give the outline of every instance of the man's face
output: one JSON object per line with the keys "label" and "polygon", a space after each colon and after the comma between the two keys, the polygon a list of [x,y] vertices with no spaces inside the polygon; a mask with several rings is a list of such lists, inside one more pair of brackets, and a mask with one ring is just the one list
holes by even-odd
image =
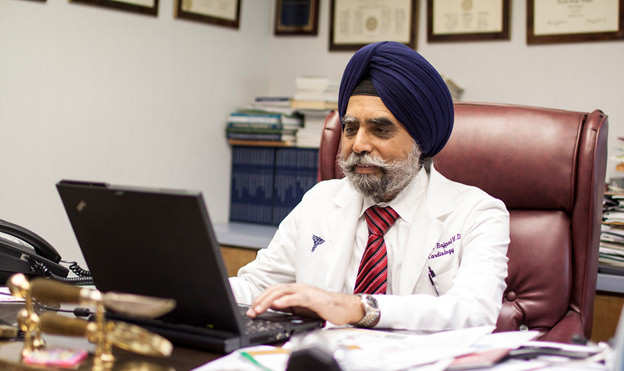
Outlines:
{"label": "man's face", "polygon": [[370,196],[377,201],[387,201],[395,197],[409,182],[418,171],[420,154],[417,146],[405,128],[386,107],[379,97],[358,95],[350,97],[344,119],[344,127],[341,143],[342,147],[339,162],[345,175],[357,189],[365,195]]}

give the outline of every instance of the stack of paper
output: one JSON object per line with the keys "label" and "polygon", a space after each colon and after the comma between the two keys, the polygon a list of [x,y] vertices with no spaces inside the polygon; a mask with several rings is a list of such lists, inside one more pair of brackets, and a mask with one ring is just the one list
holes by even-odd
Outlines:
{"label": "stack of paper", "polygon": [[298,76],[295,81],[296,91],[291,102],[291,107],[298,109],[310,109],[329,110],[337,108],[338,94],[338,82],[327,77],[319,76]]}
{"label": "stack of paper", "polygon": [[615,271],[619,271],[624,274],[624,193],[618,192],[608,192],[604,194],[603,209],[603,224],[601,228],[601,234],[599,252],[599,261],[601,268],[614,268],[607,273],[618,273]]}

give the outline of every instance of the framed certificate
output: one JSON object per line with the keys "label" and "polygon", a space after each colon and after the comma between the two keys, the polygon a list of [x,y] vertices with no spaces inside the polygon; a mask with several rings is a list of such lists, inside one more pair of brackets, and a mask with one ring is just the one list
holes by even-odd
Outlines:
{"label": "framed certificate", "polygon": [[330,0],[330,18],[329,47],[330,51],[351,51],[356,50],[368,44],[381,41],[397,41],[416,49],[416,37],[418,0]]}
{"label": "framed certificate", "polygon": [[186,19],[238,29],[240,16],[240,0],[176,0],[175,15],[177,18]]}
{"label": "framed certificate", "polygon": [[510,8],[510,0],[427,0],[427,34],[429,42],[461,41],[492,40],[509,40],[510,36],[509,28]]}
{"label": "framed certificate", "polygon": [[274,31],[274,35],[318,35],[319,6],[319,0],[276,0],[275,24]]}
{"label": "framed certificate", "polygon": [[148,15],[157,16],[158,14],[158,0],[70,0],[71,2],[78,3],[82,3],[89,4],[111,8],[128,11],[136,12]]}
{"label": "framed certificate", "polygon": [[624,16],[623,8],[624,0],[586,0],[582,1],[560,0],[527,0],[527,44],[536,44],[611,40],[624,38],[623,24]]}

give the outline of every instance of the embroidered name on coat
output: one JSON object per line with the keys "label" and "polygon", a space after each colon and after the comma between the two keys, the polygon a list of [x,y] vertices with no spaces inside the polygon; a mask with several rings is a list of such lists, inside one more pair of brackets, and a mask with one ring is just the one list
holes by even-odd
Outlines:
{"label": "embroidered name on coat", "polygon": [[436,243],[432,253],[429,255],[429,259],[432,259],[447,255],[454,254],[455,252],[454,247],[452,246],[454,242],[461,239],[461,234],[456,234],[451,237],[446,241]]}
{"label": "embroidered name on coat", "polygon": [[317,247],[325,242],[326,241],[322,238],[313,234],[312,236],[313,244],[312,249],[311,247],[311,252],[314,252]]}

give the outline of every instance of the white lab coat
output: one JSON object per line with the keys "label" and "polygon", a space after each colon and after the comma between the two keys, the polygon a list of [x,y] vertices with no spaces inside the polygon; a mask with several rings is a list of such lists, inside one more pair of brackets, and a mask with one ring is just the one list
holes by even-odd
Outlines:
{"label": "white lab coat", "polygon": [[[392,295],[376,295],[381,314],[377,328],[389,328],[434,331],[495,324],[501,308],[507,270],[507,247],[509,243],[509,215],[503,203],[480,190],[448,180],[432,167],[429,175],[423,170],[417,175],[426,189],[413,209],[413,228],[409,229],[409,246],[403,247],[402,270],[393,273]],[[352,252],[356,227],[363,206],[363,197],[345,179],[320,182],[307,192],[298,206],[283,221],[267,249],[260,250],[256,259],[238,272],[238,277],[229,279],[237,302],[250,304],[257,295],[270,285],[295,282],[308,284],[333,292],[345,292],[345,276]],[[429,267],[435,272],[435,290],[429,278]],[[319,245],[318,236],[324,241]]]}

